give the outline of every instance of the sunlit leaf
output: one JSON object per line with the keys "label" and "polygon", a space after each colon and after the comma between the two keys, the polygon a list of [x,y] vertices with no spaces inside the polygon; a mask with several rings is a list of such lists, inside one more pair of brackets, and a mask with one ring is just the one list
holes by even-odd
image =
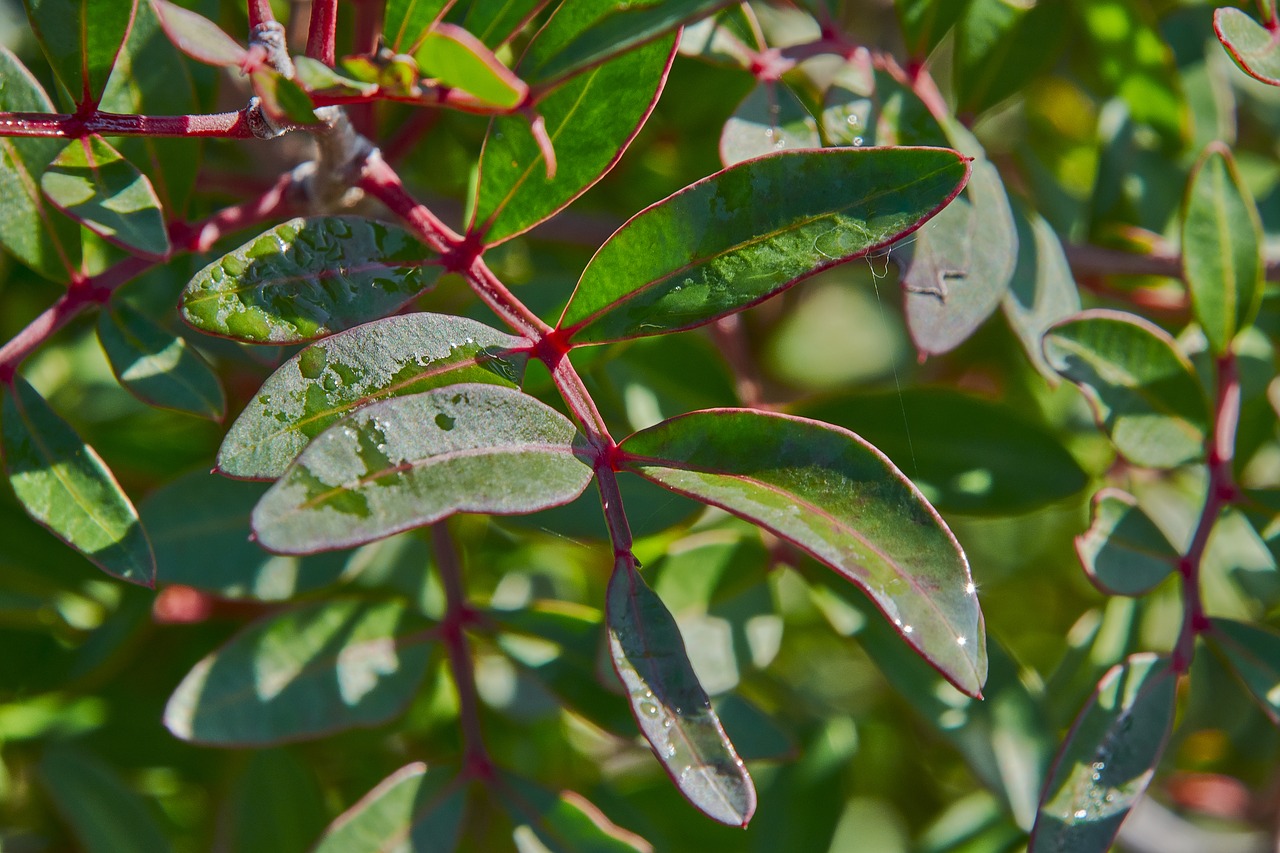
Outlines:
{"label": "sunlit leaf", "polygon": [[386,779],[336,819],[313,849],[313,853],[345,853],[362,850],[390,853],[448,853],[456,848],[461,831],[468,788],[458,780],[456,773],[445,767],[427,768],[423,763],[414,763],[402,768]]}
{"label": "sunlit leaf", "polygon": [[558,331],[575,344],[600,343],[691,328],[758,303],[808,275],[893,242],[915,230],[953,198],[967,179],[968,163],[956,153],[944,149],[837,149],[778,154],[746,162],[693,184],[633,217],[603,245],[588,265],[560,321]]}
{"label": "sunlit leaf", "polygon": [[1069,31],[1068,7],[1061,3],[1010,3],[1005,0],[967,0],[966,3],[935,3],[930,5],[964,6],[957,24],[953,62],[954,84],[960,111],[976,114],[996,105],[1024,87],[1029,79],[1054,62],[1065,44]]}
{"label": "sunlit leaf", "polygon": [[1270,628],[1227,619],[1215,618],[1207,637],[1225,659],[1273,723],[1280,725],[1280,634]]}
{"label": "sunlit leaf", "polygon": [[816,121],[798,97],[785,85],[780,82],[771,81],[757,84],[735,110],[723,127],[719,145],[721,161],[726,166],[731,166],[751,158],[784,149],[809,148],[822,147]]}
{"label": "sunlit leaf", "polygon": [[300,125],[317,124],[319,120],[314,111],[314,105],[306,91],[298,82],[279,73],[267,66],[262,66],[252,72],[251,81],[255,92],[261,100],[262,106],[271,118],[278,122]]}
{"label": "sunlit leaf", "polygon": [[840,146],[949,146],[950,142],[938,120],[921,99],[910,87],[885,70],[874,67],[871,62],[855,58],[840,69],[824,97],[821,119],[824,132],[830,144]]}
{"label": "sunlit leaf", "polygon": [[219,649],[202,659],[180,684],[165,707],[165,725],[180,739],[202,743],[229,745],[271,744],[319,736],[354,727],[382,724],[404,708],[421,682],[430,652],[428,624],[401,603],[330,599],[269,616],[248,626]]}
{"label": "sunlit leaf", "polygon": [[547,5],[548,0],[474,0],[470,3],[454,5],[455,13],[462,12],[461,26],[468,32],[473,34],[487,46],[494,48],[511,40],[518,32],[521,26],[534,16],[539,10]]}
{"label": "sunlit leaf", "polygon": [[52,745],[39,762],[39,777],[54,804],[72,829],[81,849],[89,853],[159,853],[172,849],[142,798],[128,787],[111,766],[98,758],[66,745]]}
{"label": "sunlit leaf", "polygon": [[1093,582],[1109,594],[1138,596],[1149,592],[1172,572],[1179,556],[1178,552],[1154,523],[1143,511],[1131,495],[1116,489],[1104,489],[1094,495],[1091,528],[1076,539],[1076,549],[1086,573]]}
{"label": "sunlit leaf", "polygon": [[215,23],[200,15],[166,0],[149,0],[158,17],[166,35],[181,52],[198,61],[209,65],[236,68],[242,67],[247,56],[247,50],[219,28]]}
{"label": "sunlit leaf", "polygon": [[295,68],[295,79],[309,92],[345,96],[354,96],[369,95],[377,90],[377,85],[344,76],[318,60],[303,56],[293,57]]}
{"label": "sunlit leaf", "polygon": [[1039,812],[1028,849],[1030,853],[1071,850],[1106,850],[1132,805],[1146,792],[1165,745],[1174,712],[1176,679],[1166,659],[1148,652],[1132,656],[1103,676],[1093,697],[1081,712],[1060,751],[1042,795]]}
{"label": "sunlit leaf", "polygon": [[385,11],[383,32],[386,41],[392,50],[401,53],[412,53],[428,29],[445,11],[451,4],[451,0],[388,0]]}
{"label": "sunlit leaf", "polygon": [[153,584],[156,564],[134,507],[100,457],[48,405],[34,389],[17,376],[4,396],[2,446],[5,464],[14,493],[29,515],[108,573],[131,582],[149,586]]}
{"label": "sunlit leaf", "polygon": [[1280,86],[1280,38],[1276,29],[1270,29],[1256,22],[1240,9],[1227,7],[1216,10],[1214,16],[1214,30],[1230,57],[1241,70],[1264,83]]}
{"label": "sunlit leaf", "polygon": [[498,798],[508,811],[516,825],[513,835],[516,849],[521,853],[651,853],[653,848],[643,839],[615,825],[596,807],[579,794],[569,790],[554,792],[509,773],[502,773]]}
{"label": "sunlit leaf", "polygon": [[272,478],[279,477],[308,442],[347,413],[380,399],[406,395],[461,382],[485,382],[514,386],[522,380],[528,353],[514,351],[523,341],[469,319],[426,313],[417,313],[378,320],[335,335],[304,349],[276,370],[265,382],[229,430],[218,453],[218,471],[239,478]]}
{"label": "sunlit leaf", "polygon": [[1191,366],[1169,335],[1148,321],[1124,312],[1099,309],[1085,311],[1050,328],[1044,339],[1044,350],[1051,367],[1082,388],[1098,419],[1122,454],[1136,464],[1151,467],[1173,467],[1201,457],[1209,418],[1207,403]]}
{"label": "sunlit leaf", "polygon": [[744,12],[742,5],[728,7],[715,15],[687,25],[682,29],[678,49],[682,55],[701,59],[709,62],[745,69],[750,69],[753,52],[746,42],[753,40],[749,24],[744,24],[751,12]]}
{"label": "sunlit leaf", "polygon": [[304,553],[364,543],[399,531],[432,523],[456,512],[525,513],[567,502],[581,493],[594,475],[577,432],[570,421],[541,402],[514,389],[495,385],[461,384],[404,397],[390,398],[361,409],[315,438],[255,508],[252,522],[260,542],[269,549],[286,553]]}
{"label": "sunlit leaf", "polygon": [[607,618],[610,648],[616,669],[625,686],[635,719],[656,756],[684,796],[705,814],[725,824],[746,826],[755,810],[756,794],[750,776],[728,739],[690,665],[682,639],[673,617],[626,556],[617,559],[607,592]]}
{"label": "sunlit leaf", "polygon": [[1041,344],[1045,332],[1055,323],[1079,312],[1081,308],[1079,292],[1058,236],[1045,218],[1015,197],[1009,197],[1017,234],[1017,260],[1011,277],[1010,286],[1002,301],[1002,308],[1010,325],[1018,336],[1030,360],[1051,384],[1056,385],[1060,378],[1045,358]]}
{"label": "sunlit leaf", "polygon": [[78,106],[95,106],[101,96],[118,54],[132,24],[138,0],[24,0],[32,30],[49,60],[56,75]]}
{"label": "sunlit leaf", "polygon": [[528,93],[528,86],[514,74],[476,37],[462,28],[449,24],[438,24],[430,31],[414,54],[424,75],[438,80],[441,84],[467,92],[482,103],[509,109],[520,105]]}
{"label": "sunlit leaf", "polygon": [[207,265],[190,282],[183,293],[182,310],[184,319],[194,327],[210,333],[256,343],[290,343],[306,341],[390,314],[433,284],[438,268],[432,264],[429,251],[406,230],[370,219],[330,216],[290,219]]}
{"label": "sunlit leaf", "polygon": [[623,467],[674,490],[728,510],[790,541],[864,590],[895,624],[905,640],[967,694],[979,695],[986,673],[985,631],[967,561],[953,535],[922,495],[883,454],[851,432],[815,421],[758,411],[725,409],[690,413],[635,434],[621,443]]}
{"label": "sunlit leaf", "polygon": [[116,376],[129,391],[148,404],[182,411],[217,420],[225,414],[225,399],[217,376],[205,361],[179,337],[165,330],[137,309],[120,299],[109,303],[99,315],[98,335]]}

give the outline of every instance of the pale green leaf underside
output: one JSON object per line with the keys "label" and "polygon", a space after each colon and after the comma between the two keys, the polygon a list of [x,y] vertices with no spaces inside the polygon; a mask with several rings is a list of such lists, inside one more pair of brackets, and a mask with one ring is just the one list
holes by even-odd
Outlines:
{"label": "pale green leaf underside", "polygon": [[1242,10],[1230,7],[1217,9],[1214,18],[1214,27],[1220,40],[1232,59],[1242,71],[1265,83],[1280,86],[1280,31],[1269,30],[1252,19]]}
{"label": "pale green leaf underside", "polygon": [[1076,539],[1076,549],[1087,575],[1101,588],[1111,594],[1137,596],[1147,593],[1172,573],[1179,556],[1178,552],[1154,523],[1138,505],[1134,497],[1115,489],[1105,489],[1094,496],[1091,527]]}
{"label": "pale green leaf underside", "polygon": [[423,853],[428,850],[443,853],[455,849],[460,833],[468,789],[449,768],[434,767],[429,770],[424,764],[416,763],[402,768],[386,779],[335,820],[321,838],[311,853],[347,853],[351,851],[378,851],[382,853]]}
{"label": "pale green leaf underside", "polygon": [[1269,628],[1228,619],[1216,618],[1212,620],[1212,630],[1208,636],[1274,724],[1280,724],[1280,634]]}
{"label": "pale green leaf underside", "polygon": [[217,376],[209,366],[182,338],[167,331],[136,309],[124,302],[113,302],[104,308],[99,317],[98,335],[116,376],[123,386],[145,403],[217,420],[225,414],[225,399]]}

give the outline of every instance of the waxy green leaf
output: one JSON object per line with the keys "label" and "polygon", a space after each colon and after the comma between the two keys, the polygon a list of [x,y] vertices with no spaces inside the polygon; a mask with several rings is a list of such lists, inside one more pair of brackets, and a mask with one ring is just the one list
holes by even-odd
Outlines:
{"label": "waxy green leaf", "polygon": [[1263,236],[1259,217],[1248,189],[1241,181],[1229,148],[1216,142],[1206,150],[1196,165],[1189,180],[1182,225],[1182,262],[1193,311],[1215,354],[1221,355],[1227,352],[1237,333],[1251,323],[1257,313],[1262,296],[1263,268],[1261,250]]}
{"label": "waxy green leaf", "polygon": [[263,108],[273,120],[279,123],[297,125],[310,125],[318,123],[319,119],[314,112],[314,105],[306,91],[298,82],[279,73],[266,65],[254,70],[250,75],[254,90],[260,99]]}
{"label": "waxy green leaf", "polygon": [[498,797],[516,825],[513,836],[518,851],[560,853],[652,853],[652,847],[642,839],[612,823],[597,807],[574,791],[553,791],[509,773],[501,772],[499,777],[502,795]]}
{"label": "waxy green leaf", "polygon": [[1228,7],[1217,9],[1214,14],[1214,30],[1230,57],[1241,70],[1264,83],[1280,86],[1280,29],[1269,28],[1256,22],[1240,9]]}
{"label": "waxy green leaf", "polygon": [[303,350],[277,369],[265,382],[229,430],[218,453],[218,471],[236,478],[278,478],[309,441],[349,412],[380,399],[403,396],[461,382],[494,383],[513,387],[521,383],[529,353],[515,351],[525,342],[472,320],[444,315],[419,313],[385,318],[334,335]]}
{"label": "waxy green leaf", "polygon": [[607,620],[610,648],[616,670],[624,685],[637,723],[656,756],[684,796],[702,812],[724,824],[746,826],[755,810],[757,796],[751,778],[731,744],[689,662],[677,625],[660,598],[649,588],[628,556],[618,557],[607,590]]}
{"label": "waxy green leaf", "polygon": [[798,97],[781,81],[769,81],[757,84],[725,123],[720,137],[719,148],[721,161],[727,167],[761,155],[773,153],[782,149],[817,148],[822,145],[816,121]]}
{"label": "waxy green leaf", "polygon": [[430,652],[428,624],[401,603],[330,599],[271,615],[250,625],[197,664],[176,689],[165,708],[164,723],[177,737],[193,742],[237,746],[271,744],[320,736],[353,727],[380,725],[402,710],[419,688]]}
{"label": "waxy green leaf", "polygon": [[482,150],[476,202],[468,232],[480,234],[486,245],[495,245],[553,216],[593,185],[615,165],[650,114],[662,90],[673,54],[671,39],[664,39],[629,53],[569,80],[538,102],[537,109],[556,151],[557,167],[554,176],[548,178],[544,155],[524,116],[494,116]]}
{"label": "waxy green leaf", "polygon": [[454,12],[463,12],[462,28],[471,33],[492,49],[511,40],[525,23],[541,9],[547,5],[548,0],[474,0],[470,3],[454,5]]}
{"label": "waxy green leaf", "polygon": [[388,46],[397,53],[412,53],[429,28],[437,21],[452,4],[453,0],[388,0],[385,11],[383,33]]}
{"label": "waxy green leaf", "polygon": [[594,475],[583,443],[570,421],[539,401],[507,386],[463,384],[381,401],[361,409],[314,439],[253,511],[253,526],[262,545],[281,553],[304,553],[365,543],[399,531],[430,524],[456,512],[519,514],[566,503],[581,493]]}
{"label": "waxy green leaf", "polygon": [[97,106],[118,54],[132,24],[138,0],[24,0],[32,30],[49,60],[55,74],[71,95],[78,107]]}
{"label": "waxy green leaf", "polygon": [[154,583],[155,561],[134,507],[99,456],[48,405],[35,390],[18,376],[4,397],[1,445],[11,487],[28,514],[109,574],[134,583],[150,586]]}
{"label": "waxy green leaf", "polygon": [[217,376],[205,361],[182,338],[167,331],[128,303],[116,300],[109,303],[99,315],[98,336],[114,373],[124,387],[145,403],[219,420],[225,415],[225,399]]}
{"label": "waxy green leaf", "polygon": [[[0,206],[0,244],[22,262],[46,278],[65,284],[80,265],[81,241],[79,226],[48,203],[40,189],[40,175],[66,143],[56,139],[24,138],[0,136],[0,197],[5,201]],[[0,111],[52,113],[54,108],[38,81],[7,48],[0,46]]]}
{"label": "waxy green leaf", "polygon": [[1137,596],[1146,594],[1172,573],[1180,554],[1138,504],[1134,497],[1118,489],[1106,488],[1095,494],[1092,507],[1092,522],[1088,531],[1075,539],[1076,549],[1087,576],[1106,594]]}
{"label": "waxy green leaf", "polygon": [[390,314],[433,284],[438,268],[431,264],[429,251],[406,230],[369,219],[335,216],[292,219],[266,232],[205,267],[188,283],[182,298],[182,315],[190,325],[209,333],[256,343],[296,343],[310,340]]}
{"label": "waxy green leaf", "polygon": [[928,107],[910,87],[883,69],[875,68],[869,60],[854,59],[840,69],[824,97],[821,121],[829,145],[838,146],[950,146],[946,133]]}
{"label": "waxy green leaf", "polygon": [[46,751],[38,765],[39,777],[55,806],[72,830],[81,850],[91,853],[162,853],[172,848],[141,797],[127,786],[111,765],[92,755],[66,745],[55,744]]}
{"label": "waxy green leaf", "polygon": [[351,851],[379,851],[383,853],[416,853],[420,850],[447,853],[455,849],[460,837],[468,789],[449,768],[439,767],[428,768],[423,763],[414,763],[402,768],[383,781],[333,822],[313,849],[313,853],[347,853]]}
{"label": "waxy green leaf", "polygon": [[170,246],[161,205],[149,180],[100,137],[92,136],[70,142],[49,166],[41,178],[41,187],[46,197],[66,214],[109,241],[137,254],[159,259],[169,254]]}
{"label": "waxy green leaf", "polygon": [[436,79],[440,84],[467,92],[482,104],[509,109],[519,106],[528,94],[528,86],[513,73],[475,36],[458,26],[442,23],[435,26],[426,36],[414,54],[424,75]]}
{"label": "waxy green leaf", "polygon": [[723,409],[689,413],[634,434],[621,443],[622,466],[672,490],[722,507],[787,539],[864,590],[918,652],[966,694],[979,695],[986,676],[985,630],[967,560],[949,529],[923,496],[881,452],[851,432],[815,421],[748,410]]}
{"label": "waxy green leaf", "polygon": [[1027,205],[1011,195],[1010,202],[1017,233],[1017,260],[1011,278],[1009,289],[1002,301],[1002,309],[1011,327],[1020,340],[1030,360],[1051,385],[1057,385],[1060,378],[1045,358],[1041,344],[1045,332],[1055,323],[1081,311],[1080,295],[1059,238],[1047,220]]}
{"label": "waxy green leaf", "polygon": [[964,6],[957,23],[953,59],[953,84],[956,94],[958,114],[978,114],[1016,93],[1029,79],[1054,63],[1066,43],[1070,31],[1067,5],[1062,3],[1011,3],[1004,0],[968,0],[931,5]]}
{"label": "waxy green leaf", "polygon": [[1098,420],[1120,452],[1133,463],[1149,467],[1167,468],[1200,459],[1210,418],[1207,403],[1191,365],[1168,334],[1148,321],[1127,313],[1100,309],[1086,311],[1049,328],[1042,345],[1050,366],[1080,387],[1090,402]]}
{"label": "waxy green leaf", "polygon": [[166,0],[149,0],[158,17],[166,35],[181,52],[195,60],[209,65],[241,69],[247,56],[247,50],[218,27],[215,23],[200,15]]}
{"label": "waxy green leaf", "polygon": [[1274,724],[1280,725],[1280,635],[1274,629],[1223,618],[1214,618],[1212,622],[1212,629],[1207,635],[1208,640],[1220,653]]}
{"label": "waxy green leaf", "polygon": [[378,87],[373,83],[365,82],[344,76],[318,60],[303,56],[293,57],[295,68],[295,78],[309,93],[320,93],[343,96],[358,96],[369,95],[377,91]]}
{"label": "waxy green leaf", "polygon": [[1163,751],[1174,713],[1176,678],[1166,658],[1147,653],[1133,655],[1103,676],[1093,697],[1080,714],[1057,756],[1043,793],[1028,849],[1029,853],[1047,853],[1068,850],[1106,850],[1131,807],[1145,793]]}
{"label": "waxy green leaf", "polygon": [[945,3],[934,0],[895,0],[894,4],[907,47],[913,59],[924,60],[965,12],[969,0],[951,0]]}
{"label": "waxy green leaf", "polygon": [[959,154],[943,149],[897,148],[889,149],[838,149],[777,154],[749,161],[699,181],[636,215],[609,239],[590,261],[559,323],[558,331],[574,344],[591,344],[689,329],[760,302],[810,274],[867,253],[911,233],[957,195],[968,175],[968,164]]}

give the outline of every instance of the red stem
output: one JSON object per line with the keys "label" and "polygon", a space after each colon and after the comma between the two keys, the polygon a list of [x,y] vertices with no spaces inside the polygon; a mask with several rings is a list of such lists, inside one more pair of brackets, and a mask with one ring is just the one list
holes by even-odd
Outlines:
{"label": "red stem", "polygon": [[274,15],[270,7],[269,0],[247,0],[247,10],[250,28],[251,30],[262,24],[275,21]]}
{"label": "red stem", "polygon": [[312,0],[306,55],[331,67],[335,65],[335,44],[337,13],[337,0]]}
{"label": "red stem", "polygon": [[113,136],[254,138],[245,111],[203,115],[153,116],[120,114],[96,111],[85,116],[62,114],[15,112],[0,112],[0,136],[72,138],[80,138],[92,135]]}

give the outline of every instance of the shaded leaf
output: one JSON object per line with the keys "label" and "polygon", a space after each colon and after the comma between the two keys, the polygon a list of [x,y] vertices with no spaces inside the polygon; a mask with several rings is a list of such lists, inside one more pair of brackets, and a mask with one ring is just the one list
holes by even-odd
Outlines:
{"label": "shaded leaf", "polygon": [[138,0],[24,0],[32,30],[49,60],[55,74],[71,95],[78,107],[95,106],[101,96],[118,54],[132,24]]}
{"label": "shaded leaf", "polygon": [[1108,488],[1095,493],[1092,508],[1092,521],[1089,530],[1076,538],[1076,549],[1087,576],[1106,594],[1138,596],[1150,591],[1172,573],[1180,554],[1139,506],[1135,498],[1121,490]]}
{"label": "shaded leaf", "polygon": [[945,131],[918,95],[907,85],[883,69],[875,68],[871,62],[856,56],[839,70],[824,97],[821,119],[829,144],[839,146],[901,146],[920,145],[945,147],[950,145]]}
{"label": "shaded leaf", "polygon": [[502,108],[515,108],[523,102],[528,92],[528,86],[513,73],[475,36],[458,26],[442,23],[435,26],[426,36],[414,54],[424,75],[438,80],[441,84],[467,92],[483,103]]}
{"label": "shaded leaf", "polygon": [[690,665],[683,641],[673,618],[659,597],[648,587],[628,556],[618,557],[607,591],[607,618],[610,648],[616,671],[624,683],[635,720],[657,757],[683,795],[702,812],[724,824],[746,826],[755,810],[756,793],[748,772],[728,739]]}
{"label": "shaded leaf", "polygon": [[317,834],[322,831],[328,821],[328,811],[315,768],[285,748],[254,751],[224,802],[219,818],[219,847],[239,853],[304,853],[311,850]]}
{"label": "shaded leaf", "polygon": [[636,215],[603,245],[588,265],[560,321],[558,331],[575,344],[600,343],[691,328],[755,304],[819,270],[865,254],[909,234],[955,196],[967,178],[968,164],[956,153],[942,149],[836,149],[778,154],[749,161],[699,181]]}
{"label": "shaded leaf", "polygon": [[724,409],[690,413],[634,434],[621,443],[623,467],[672,489],[735,513],[788,540],[863,589],[900,630],[907,641],[965,693],[978,695],[986,675],[985,631],[968,564],[956,540],[934,509],[885,456],[855,434],[820,422],[749,410]]}
{"label": "shaded leaf", "polygon": [[459,511],[514,515],[565,503],[580,494],[594,475],[575,427],[564,416],[517,390],[496,385],[458,384],[410,396],[384,400],[359,410],[314,439],[255,508],[252,523],[262,545],[283,553],[303,553],[364,543],[400,531],[432,523]]}
{"label": "shaded leaf", "polygon": [[786,85],[776,81],[759,82],[724,124],[719,143],[720,159],[725,166],[731,166],[754,157],[785,149],[822,147],[816,121],[801,101]]}
{"label": "shaded leaf", "polygon": [[[47,278],[65,283],[80,265],[80,231],[77,225],[48,203],[40,189],[40,176],[65,144],[59,139],[0,137],[0,197],[5,201],[0,206],[0,244],[22,262]],[[53,113],[54,108],[37,80],[6,47],[0,46],[0,111]]]}
{"label": "shaded leaf", "polygon": [[406,230],[369,219],[335,216],[292,219],[262,234],[205,267],[187,285],[182,298],[182,315],[190,325],[207,332],[253,343],[295,343],[309,340],[390,314],[433,284],[438,268],[431,264],[429,251]]}
{"label": "shaded leaf", "polygon": [[1026,512],[1081,491],[1088,479],[1074,458],[1043,425],[1006,406],[943,388],[915,387],[899,391],[839,396],[799,406],[795,413],[850,429],[912,474],[911,479],[941,511],[1007,514]]}
{"label": "shaded leaf", "polygon": [[98,336],[115,374],[124,387],[145,403],[219,420],[225,415],[225,399],[217,376],[205,361],[179,337],[167,331],[128,303],[114,299],[99,313]]}
{"label": "shaded leaf", "polygon": [[465,808],[467,789],[449,767],[429,768],[423,763],[414,763],[402,768],[383,781],[334,821],[314,848],[312,853],[346,853],[359,850],[376,850],[385,853],[447,853],[457,848]]}
{"label": "shaded leaf", "polygon": [[195,60],[209,65],[233,68],[242,68],[247,57],[247,50],[223,31],[215,23],[200,15],[166,0],[149,0],[158,17],[166,35],[181,52]]}
{"label": "shaded leaf", "polygon": [[65,745],[54,745],[46,751],[39,763],[39,777],[58,810],[72,829],[81,849],[89,853],[160,853],[172,849],[141,797],[128,788],[112,767],[98,758]]}
{"label": "shaded leaf", "polygon": [[1263,26],[1239,9],[1227,7],[1214,10],[1214,30],[1230,57],[1241,70],[1264,83],[1280,86],[1280,30]]}
{"label": "shaded leaf", "polygon": [[518,853],[608,853],[612,851],[652,851],[652,847],[642,839],[612,823],[600,810],[580,795],[568,790],[555,792],[509,773],[501,773],[499,797],[515,823],[514,840]]}
{"label": "shaded leaf", "polygon": [[467,31],[473,34],[487,46],[494,48],[512,39],[519,31],[521,26],[547,5],[548,0],[476,0],[468,4],[464,4],[462,26]]}
{"label": "shaded leaf", "polygon": [[1183,269],[1194,313],[1215,354],[1221,355],[1227,352],[1237,333],[1251,323],[1257,313],[1262,297],[1263,268],[1261,254],[1262,232],[1258,214],[1247,187],[1242,183],[1229,148],[1217,142],[1208,148],[1197,163],[1189,180],[1182,225],[1182,255]]}
{"label": "shaded leaf", "polygon": [[1069,31],[1068,6],[1061,3],[1012,4],[1003,0],[968,0],[964,3],[942,3],[946,6],[964,5],[957,24],[953,60],[954,83],[960,111],[976,114],[994,106],[1026,86],[1029,79],[1053,64],[1065,44]]}
{"label": "shaded leaf", "polygon": [[1017,261],[1011,277],[1010,286],[1002,301],[1002,308],[1009,323],[1021,342],[1030,360],[1047,380],[1055,386],[1060,377],[1047,362],[1042,347],[1042,337],[1053,324],[1079,312],[1081,308],[1080,296],[1060,240],[1047,220],[1032,208],[1015,197],[1009,197],[1017,234]]}
{"label": "shaded leaf", "polygon": [[218,471],[239,478],[278,478],[308,442],[350,411],[378,400],[412,394],[460,382],[492,383],[516,387],[522,380],[529,353],[515,350],[524,342],[472,320],[444,315],[417,313],[375,321],[331,336],[310,346],[287,361],[268,378],[228,431],[218,454]]}
{"label": "shaded leaf", "polygon": [[739,754],[745,761],[792,761],[798,756],[798,748],[791,734],[771,716],[758,706],[734,693],[728,693],[716,699],[713,706],[717,715]]}
{"label": "shaded leaf", "polygon": [[743,7],[739,5],[729,7],[715,15],[687,25],[681,31],[678,49],[682,55],[736,68],[749,69],[754,51],[746,42],[752,40],[747,16],[754,13],[743,12]]}
{"label": "shaded leaf", "polygon": [[1101,680],[1095,693],[1080,714],[1056,758],[1041,799],[1040,807],[1029,845],[1029,853],[1069,850],[1106,850],[1127,813],[1146,790],[1163,751],[1174,713],[1176,679],[1166,659],[1150,653],[1135,654],[1109,671]]}
{"label": "shaded leaf", "polygon": [[1214,618],[1207,638],[1220,653],[1274,724],[1280,725],[1280,634],[1269,628],[1228,619]]}
{"label": "shaded leaf", "polygon": [[388,0],[385,11],[383,29],[385,39],[390,48],[397,53],[412,53],[430,26],[436,22],[452,4],[453,0]]}
{"label": "shaded leaf", "polygon": [[297,81],[286,77],[267,66],[262,66],[255,70],[250,75],[254,90],[261,100],[263,109],[277,122],[298,125],[317,124],[319,120],[314,111],[314,105],[307,93]]}
{"label": "shaded leaf", "polygon": [[1130,462],[1147,467],[1172,467],[1200,458],[1209,421],[1207,402],[1190,364],[1167,333],[1144,319],[1122,312],[1097,309],[1083,312],[1050,328],[1042,341],[1046,358],[1054,369],[1079,386],[1089,400],[1100,423],[1119,450]]}
{"label": "shaded leaf", "polygon": [[543,153],[524,116],[494,116],[482,149],[476,202],[468,231],[482,235],[486,245],[495,245],[530,228],[557,213],[593,185],[616,164],[653,109],[662,90],[672,56],[672,41],[665,39],[629,53],[578,76],[551,92],[536,104],[556,152],[557,166],[554,176],[548,177]]}
{"label": "shaded leaf", "polygon": [[109,574],[130,582],[150,586],[154,583],[155,561],[134,507],[99,456],[48,405],[33,388],[17,376],[4,398],[2,448],[11,487],[28,514]]}
{"label": "shaded leaf", "polygon": [[354,727],[380,725],[402,710],[419,687],[430,652],[428,624],[401,603],[330,599],[271,615],[251,624],[197,664],[176,689],[165,708],[164,723],[179,739],[226,746],[268,744],[315,737]]}
{"label": "shaded leaf", "polygon": [[965,13],[969,0],[951,0],[945,3],[934,0],[895,0],[894,4],[907,48],[913,59],[922,60],[927,57],[947,33]]}

